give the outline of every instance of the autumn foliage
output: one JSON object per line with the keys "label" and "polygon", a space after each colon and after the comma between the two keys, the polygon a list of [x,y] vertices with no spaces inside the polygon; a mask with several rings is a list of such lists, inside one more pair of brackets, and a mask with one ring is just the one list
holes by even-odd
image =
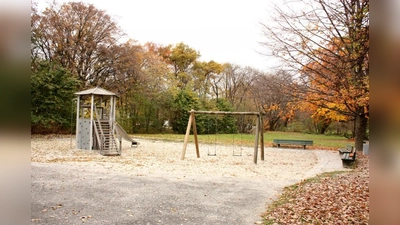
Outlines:
{"label": "autumn foliage", "polygon": [[283,193],[269,208],[267,212],[263,216],[268,224],[368,224],[369,218],[369,156],[357,156],[358,164],[357,168],[353,172],[323,174],[311,179],[303,181],[285,188]]}
{"label": "autumn foliage", "polygon": [[[70,76],[77,80],[78,90],[99,86],[119,94],[118,109],[119,122],[130,132],[162,132],[169,131],[162,126],[168,120],[172,125],[180,110],[175,102],[179,101],[179,93],[185,92],[191,96],[200,109],[209,110],[222,110],[218,101],[229,103],[233,111],[259,111],[263,113],[264,125],[265,130],[290,130],[293,123],[304,123],[311,120],[317,127],[316,131],[324,133],[331,124],[339,121],[345,123],[356,120],[361,128],[356,140],[363,140],[367,126],[369,110],[368,45],[367,37],[368,27],[363,24],[367,3],[363,2],[360,9],[346,13],[355,15],[348,20],[351,32],[344,33],[341,37],[332,34],[324,36],[325,40],[318,42],[313,39],[322,27],[315,23],[314,17],[308,18],[310,23],[288,36],[277,33],[269,37],[282,40],[286,37],[295,39],[293,34],[302,34],[304,28],[308,33],[291,46],[279,46],[288,51],[283,54],[277,49],[278,55],[289,57],[302,65],[294,72],[293,68],[284,68],[268,73],[249,67],[245,67],[226,62],[202,61],[200,52],[184,43],[164,45],[153,43],[142,44],[126,36],[113,17],[93,5],[80,2],[70,2],[61,4],[52,3],[41,12],[33,5],[31,13],[31,64],[33,73],[40,73],[39,66],[43,61],[53,62],[70,72]],[[236,127],[244,133],[256,124],[248,118],[237,120]],[[335,24],[343,29],[343,21],[335,17]],[[333,10],[331,5],[326,11]],[[343,5],[352,3],[343,1]]]}

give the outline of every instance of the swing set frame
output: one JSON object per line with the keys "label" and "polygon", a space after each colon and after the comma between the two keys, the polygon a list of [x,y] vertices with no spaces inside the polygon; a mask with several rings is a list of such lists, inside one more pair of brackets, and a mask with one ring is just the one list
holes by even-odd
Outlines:
{"label": "swing set frame", "polygon": [[238,112],[216,111],[197,111],[193,110],[189,111],[190,114],[187,127],[182,151],[181,160],[184,160],[186,153],[187,146],[190,133],[191,127],[193,128],[193,132],[197,158],[200,158],[200,154],[198,141],[196,124],[195,117],[196,114],[206,114],[227,115],[252,115],[257,116],[256,125],[255,135],[254,150],[254,155],[253,160],[254,164],[257,164],[258,152],[258,146],[260,141],[261,160],[265,161],[264,160],[264,138],[262,122],[262,114],[259,112]]}

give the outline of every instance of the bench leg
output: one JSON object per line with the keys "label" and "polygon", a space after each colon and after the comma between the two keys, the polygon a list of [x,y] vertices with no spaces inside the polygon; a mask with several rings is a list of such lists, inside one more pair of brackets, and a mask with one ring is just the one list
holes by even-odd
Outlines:
{"label": "bench leg", "polygon": [[342,166],[345,168],[352,168],[355,163],[355,159],[354,161],[350,160],[352,161],[348,160],[342,160]]}
{"label": "bench leg", "polygon": [[280,147],[280,144],[277,144],[278,147]]}
{"label": "bench leg", "polygon": [[304,145],[303,148],[306,149],[306,145]]}

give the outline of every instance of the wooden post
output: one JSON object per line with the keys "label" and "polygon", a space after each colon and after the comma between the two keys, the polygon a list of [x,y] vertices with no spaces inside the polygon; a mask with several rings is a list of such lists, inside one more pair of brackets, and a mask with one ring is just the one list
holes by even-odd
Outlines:
{"label": "wooden post", "polygon": [[193,110],[191,110],[191,117],[193,118],[192,121],[193,129],[194,139],[195,143],[196,151],[197,158],[200,158],[199,146],[198,143],[197,130],[196,126],[195,115]]}
{"label": "wooden post", "polygon": [[192,112],[189,117],[188,125],[187,127],[186,134],[184,140],[184,144],[181,157],[181,161],[182,160],[186,157],[185,156],[187,145],[188,140],[190,133],[190,129],[193,119]]}
{"label": "wooden post", "polygon": [[261,141],[260,139],[261,143],[261,160],[264,161],[264,138],[263,121],[261,113],[259,117],[260,119],[260,135]]}
{"label": "wooden post", "polygon": [[207,114],[224,115],[260,115],[260,113],[258,112],[235,112],[219,111],[194,111],[195,114]]}
{"label": "wooden post", "polygon": [[197,158],[200,158],[200,155],[198,141],[197,131],[195,119],[195,114],[203,114],[226,115],[255,115],[257,116],[255,133],[254,154],[254,163],[257,164],[259,139],[259,135],[261,135],[261,159],[264,160],[264,138],[261,113],[259,112],[237,112],[215,111],[195,111],[192,109],[193,110],[189,111],[190,114],[187,128],[186,133],[184,140],[184,146],[183,146],[181,159],[182,161],[185,157],[187,146],[188,141],[190,133],[190,129],[193,124],[193,130],[195,142]]}
{"label": "wooden post", "polygon": [[253,160],[256,165],[257,163],[258,151],[258,147],[259,131],[259,115],[257,115],[256,126],[255,142],[254,149],[254,160]]}

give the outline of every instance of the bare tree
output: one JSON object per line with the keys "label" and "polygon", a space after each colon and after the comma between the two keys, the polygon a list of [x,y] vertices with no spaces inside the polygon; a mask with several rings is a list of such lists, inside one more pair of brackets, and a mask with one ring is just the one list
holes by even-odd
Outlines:
{"label": "bare tree", "polygon": [[254,86],[252,90],[252,95],[259,109],[264,115],[263,117],[266,123],[265,125],[267,130],[275,130],[282,126],[286,127],[289,121],[294,115],[295,108],[293,96],[287,92],[289,86],[293,83],[290,75],[280,70],[279,72],[258,77],[257,81]]}
{"label": "bare tree", "polygon": [[[222,77],[220,86],[224,94],[224,98],[228,100],[233,107],[237,110],[242,111],[249,107],[246,103],[253,101],[247,101],[251,98],[250,92],[253,86],[257,79],[262,73],[259,71],[250,67],[246,67],[244,68],[238,65],[232,64],[225,64],[225,68],[222,74],[221,79]],[[251,109],[246,109],[247,112]]]}
{"label": "bare tree", "polygon": [[265,35],[269,39],[262,44],[273,49],[274,55],[280,58],[287,68],[291,69],[297,80],[304,88],[298,89],[300,97],[319,107],[327,108],[354,118],[356,122],[355,143],[356,150],[362,149],[369,117],[369,0],[302,0],[294,2],[285,1],[283,5],[274,7],[276,14],[273,15],[273,22],[263,24]]}

